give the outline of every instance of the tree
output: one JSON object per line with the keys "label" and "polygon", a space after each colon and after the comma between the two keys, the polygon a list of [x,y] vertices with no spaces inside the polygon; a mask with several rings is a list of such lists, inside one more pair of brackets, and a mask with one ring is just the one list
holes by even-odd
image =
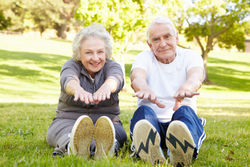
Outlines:
{"label": "tree", "polygon": [[7,27],[7,30],[23,32],[25,28],[26,26],[27,28],[27,22],[24,20],[26,20],[25,16],[26,10],[25,11],[23,4],[25,3],[20,0],[0,0],[0,10],[3,11],[4,16],[10,19],[13,24]]}
{"label": "tree", "polygon": [[[163,15],[168,16],[175,20],[180,19],[183,11],[181,6],[182,6],[181,0],[125,0],[94,0],[96,1],[88,0],[81,0],[79,8],[76,13],[76,18],[80,20],[84,21],[84,26],[87,26],[93,22],[97,22],[103,24],[104,26],[109,32],[113,38],[115,43],[119,43],[119,47],[115,47],[115,53],[122,54],[126,53],[127,47],[127,42],[133,38],[139,32],[145,32],[145,30],[152,20],[154,18],[158,15]],[[180,20],[177,22],[182,23]],[[178,10],[174,9],[177,8]]]}
{"label": "tree", "polygon": [[85,26],[87,26],[94,22],[101,23],[107,30],[113,38],[114,42],[118,42],[121,44],[120,47],[115,48],[115,52],[119,53],[123,53],[126,51],[126,47],[121,46],[125,46],[126,40],[131,36],[131,32],[137,29],[140,29],[142,25],[142,18],[139,13],[139,7],[137,3],[130,0],[123,1],[121,0],[94,0],[96,1],[88,0],[81,0],[80,6],[76,13],[76,18],[83,21]]}
{"label": "tree", "polygon": [[76,11],[79,6],[80,0],[42,0],[43,3],[49,7],[50,11],[54,12],[52,13],[57,13],[57,19],[54,19],[53,22],[53,28],[56,29],[57,33],[57,36],[63,39],[67,38],[66,37],[66,30],[77,20],[74,20],[74,16]]}
{"label": "tree", "polygon": [[5,18],[5,17],[2,11],[0,11],[0,30],[8,29],[6,28],[11,25],[11,19],[9,18]]}
{"label": "tree", "polygon": [[85,26],[87,26],[94,22],[101,23],[107,30],[112,36],[114,41],[113,48],[116,57],[113,57],[121,63],[122,67],[124,67],[124,56],[126,53],[128,48],[128,44],[136,41],[136,35],[143,33],[143,37],[147,38],[146,37],[145,29],[148,27],[153,18],[154,18],[158,15],[165,15],[178,16],[181,12],[172,9],[182,4],[178,2],[182,1],[180,0],[121,0],[81,0],[79,8],[76,13],[76,18],[83,21]]}
{"label": "tree", "polygon": [[46,29],[52,29],[50,28],[56,29],[58,37],[62,38],[66,37],[65,31],[69,29],[72,25],[76,25],[77,21],[74,18],[75,11],[78,7],[80,0],[41,0],[37,1],[33,0],[0,0],[0,11],[3,11],[4,16],[11,18],[13,24],[7,30],[21,32],[32,30],[39,30],[41,35]]}
{"label": "tree", "polygon": [[[185,30],[185,35],[188,41],[196,40],[201,50],[205,68],[207,70],[207,58],[210,51],[212,51],[215,45],[218,44],[219,47],[230,48],[233,46],[240,50],[245,50],[244,42],[245,38],[244,27],[247,21],[246,19],[249,15],[249,0],[215,0],[217,1],[209,0],[194,0],[193,6],[188,9],[187,13],[186,20],[189,26]],[[206,70],[206,77],[205,82],[209,83],[208,75]]]}

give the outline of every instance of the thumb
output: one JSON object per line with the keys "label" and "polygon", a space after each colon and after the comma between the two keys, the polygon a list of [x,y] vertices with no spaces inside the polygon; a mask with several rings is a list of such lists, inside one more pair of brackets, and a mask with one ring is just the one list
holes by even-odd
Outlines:
{"label": "thumb", "polygon": [[177,100],[177,98],[174,106],[173,109],[175,111],[179,109],[181,105],[182,100]]}

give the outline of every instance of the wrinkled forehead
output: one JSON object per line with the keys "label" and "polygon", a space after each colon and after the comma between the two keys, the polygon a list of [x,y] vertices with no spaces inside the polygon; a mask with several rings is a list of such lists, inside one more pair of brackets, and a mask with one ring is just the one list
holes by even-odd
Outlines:
{"label": "wrinkled forehead", "polygon": [[170,34],[174,36],[175,35],[175,31],[174,27],[171,26],[173,25],[166,23],[156,23],[152,24],[148,32],[149,38],[151,38],[155,36],[159,36],[163,35]]}

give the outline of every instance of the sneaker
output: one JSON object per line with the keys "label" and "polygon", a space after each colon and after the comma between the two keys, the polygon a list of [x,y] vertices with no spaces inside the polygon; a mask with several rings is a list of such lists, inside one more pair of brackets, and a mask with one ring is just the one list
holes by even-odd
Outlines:
{"label": "sneaker", "polygon": [[151,164],[159,164],[167,162],[160,146],[160,136],[158,132],[156,130],[151,123],[146,120],[139,120],[135,125],[133,132],[133,142],[136,154],[142,159],[142,160],[151,162]]}
{"label": "sneaker", "polygon": [[100,159],[102,157],[112,156],[114,154],[115,146],[115,129],[113,124],[111,120],[106,116],[101,116],[97,121],[95,125],[94,134],[94,138],[96,146],[95,157],[96,159]]}
{"label": "sneaker", "polygon": [[180,167],[181,166],[189,166],[193,158],[194,151],[195,147],[195,142],[194,144],[193,138],[188,128],[183,122],[179,121],[176,120],[176,121],[171,122],[168,128],[166,135],[166,144],[168,148],[170,151],[170,163],[174,166]]}
{"label": "sneaker", "polygon": [[83,115],[85,116],[80,116],[76,121],[72,129],[68,150],[68,154],[79,155],[80,155],[86,158],[89,157],[90,153],[90,145],[93,138],[94,128],[94,126],[91,118],[87,116]]}

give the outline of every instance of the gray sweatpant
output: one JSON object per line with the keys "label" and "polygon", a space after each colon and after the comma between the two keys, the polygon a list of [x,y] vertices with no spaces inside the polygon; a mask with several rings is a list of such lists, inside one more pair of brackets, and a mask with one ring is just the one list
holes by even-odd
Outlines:
{"label": "gray sweatpant", "polygon": [[[62,153],[67,151],[67,146],[70,140],[70,134],[76,120],[75,119],[55,118],[48,129],[47,136],[47,141],[50,146],[55,147],[55,151],[59,152],[63,152]],[[118,143],[117,143],[119,148],[118,149],[123,146],[127,139],[127,135],[118,116],[110,116],[106,115],[112,120],[115,130],[115,137]],[[97,115],[93,114],[87,116],[90,116],[94,123],[94,124],[101,115]],[[90,151],[93,152],[95,148],[95,143],[93,139],[92,142],[90,146]]]}

